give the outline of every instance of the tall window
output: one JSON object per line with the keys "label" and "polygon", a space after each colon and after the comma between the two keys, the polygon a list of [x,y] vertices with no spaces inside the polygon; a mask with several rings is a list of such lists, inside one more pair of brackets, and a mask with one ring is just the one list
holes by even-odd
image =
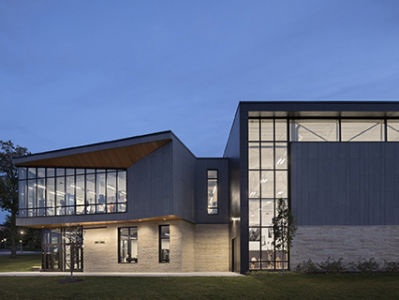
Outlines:
{"label": "tall window", "polygon": [[119,228],[119,257],[118,259],[119,263],[138,263],[138,240],[137,227],[131,227],[129,228]]}
{"label": "tall window", "polygon": [[218,171],[216,170],[208,170],[207,173],[207,185],[208,205],[208,214],[218,214]]}
{"label": "tall window", "polygon": [[126,212],[127,197],[126,170],[118,169],[85,169],[63,168],[50,168],[18,167],[19,185],[19,217],[35,217],[56,216]]}
{"label": "tall window", "polygon": [[169,225],[160,225],[159,228],[159,262],[162,263],[168,263],[170,260],[170,229]]}
{"label": "tall window", "polygon": [[272,220],[275,216],[276,204],[276,200],[282,198],[287,201],[288,197],[288,161],[287,150],[288,148],[287,119],[249,119],[248,165],[248,210],[249,214],[248,218],[249,242],[248,246],[249,252],[249,266],[250,270],[266,270],[281,269],[282,261],[287,259],[283,252],[275,251],[273,245],[274,238]]}

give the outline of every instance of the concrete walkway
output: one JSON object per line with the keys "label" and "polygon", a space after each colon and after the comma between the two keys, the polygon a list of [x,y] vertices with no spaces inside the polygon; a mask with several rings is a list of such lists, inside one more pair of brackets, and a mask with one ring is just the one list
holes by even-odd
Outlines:
{"label": "concrete walkway", "polygon": [[[42,252],[38,251],[23,251],[23,253],[20,252],[22,251],[17,251],[16,254],[19,255],[35,254],[39,254]],[[0,256],[11,255],[11,251],[9,250],[4,250],[0,251]]]}
{"label": "concrete walkway", "polygon": [[[124,277],[228,277],[245,276],[240,274],[231,272],[195,272],[173,273],[136,273],[114,272],[74,272],[74,277],[93,276],[101,276]],[[66,277],[70,276],[70,272],[0,272],[0,276],[62,276]]]}

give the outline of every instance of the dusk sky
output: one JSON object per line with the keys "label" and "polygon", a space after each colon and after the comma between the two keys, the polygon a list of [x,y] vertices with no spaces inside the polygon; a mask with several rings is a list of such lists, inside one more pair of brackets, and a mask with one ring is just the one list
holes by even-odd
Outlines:
{"label": "dusk sky", "polygon": [[[0,138],[26,147],[34,153],[118,139],[171,129],[197,157],[221,157],[239,101],[286,100],[399,100],[399,0],[270,1],[221,1],[22,1],[0,0],[0,99],[1,103]],[[0,224],[5,214],[0,212]]]}

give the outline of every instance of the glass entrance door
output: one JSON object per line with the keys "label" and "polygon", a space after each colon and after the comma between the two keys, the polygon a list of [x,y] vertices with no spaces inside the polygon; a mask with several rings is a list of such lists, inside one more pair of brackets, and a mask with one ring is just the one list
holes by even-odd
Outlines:
{"label": "glass entrance door", "polygon": [[61,256],[60,249],[60,245],[47,245],[44,247],[43,256],[44,270],[47,271],[61,271],[60,256]]}
{"label": "glass entrance door", "polygon": [[69,228],[55,229],[44,229],[42,237],[42,269],[45,271],[69,271],[73,268],[74,271],[83,272],[83,232],[82,227],[67,227]]}

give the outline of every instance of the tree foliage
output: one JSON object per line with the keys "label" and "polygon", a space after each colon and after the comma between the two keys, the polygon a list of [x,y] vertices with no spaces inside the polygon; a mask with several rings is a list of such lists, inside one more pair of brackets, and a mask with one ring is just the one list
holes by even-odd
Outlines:
{"label": "tree foliage", "polygon": [[12,157],[21,156],[29,154],[27,148],[16,145],[16,146],[10,141],[0,141],[0,208],[5,211],[9,212],[11,220],[10,226],[11,248],[11,257],[16,258],[16,246],[15,239],[17,231],[16,230],[16,218],[18,211],[18,180],[17,169],[12,162]]}
{"label": "tree foliage", "polygon": [[[287,202],[280,198],[278,201],[276,217],[272,220],[273,224],[274,240],[273,244],[276,250],[279,250],[287,254],[292,247],[292,243],[295,233],[298,229],[296,225],[297,221],[294,217],[291,211],[288,207]],[[284,275],[284,258],[282,261],[282,271]]]}

